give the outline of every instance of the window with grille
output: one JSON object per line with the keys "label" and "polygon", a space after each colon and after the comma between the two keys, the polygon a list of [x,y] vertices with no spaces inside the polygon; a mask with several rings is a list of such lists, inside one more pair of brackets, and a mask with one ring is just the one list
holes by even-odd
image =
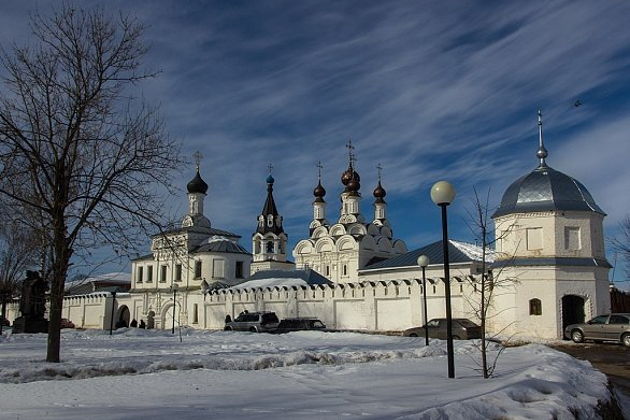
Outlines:
{"label": "window with grille", "polygon": [[530,315],[542,315],[542,306],[541,301],[540,299],[534,298],[529,301],[529,311]]}

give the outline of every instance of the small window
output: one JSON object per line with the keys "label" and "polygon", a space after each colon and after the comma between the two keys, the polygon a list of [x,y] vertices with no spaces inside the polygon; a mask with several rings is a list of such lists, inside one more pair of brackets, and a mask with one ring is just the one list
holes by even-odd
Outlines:
{"label": "small window", "polygon": [[235,267],[235,277],[238,278],[243,278],[243,262],[241,261],[237,261]]}
{"label": "small window", "polygon": [[542,304],[540,299],[534,298],[529,301],[529,311],[530,315],[542,315]]}
{"label": "small window", "polygon": [[527,240],[527,250],[539,250],[543,248],[543,241],[542,228],[526,228]]}
{"label": "small window", "polygon": [[439,325],[439,320],[432,320],[427,323],[428,328],[429,327],[438,327]]}
{"label": "small window", "polygon": [[267,243],[267,247],[266,252],[269,253],[273,253],[274,251],[274,245],[272,241],[268,241]]}
{"label": "small window", "polygon": [[182,280],[182,266],[181,264],[177,264],[175,267],[175,281],[179,281],[178,282]]}
{"label": "small window", "polygon": [[193,318],[192,322],[195,324],[199,323],[198,322],[198,304],[193,304]]}
{"label": "small window", "polygon": [[630,324],[630,318],[620,315],[611,315],[610,317],[609,324],[626,325]]}
{"label": "small window", "polygon": [[225,273],[224,260],[222,259],[214,259],[213,262],[213,277],[218,279],[222,279],[225,277]]}
{"label": "small window", "polygon": [[327,265],[326,268],[326,276],[329,276],[330,274],[330,266]]}
{"label": "small window", "polygon": [[582,249],[581,248],[580,233],[580,227],[571,227],[567,226],[565,229],[565,249],[569,251],[574,251]]}
{"label": "small window", "polygon": [[590,324],[606,324],[606,323],[608,319],[608,315],[603,315],[594,318],[587,323]]}
{"label": "small window", "polygon": [[166,265],[162,265],[161,267],[160,278],[160,282],[166,282],[167,278],[167,267]]}
{"label": "small window", "polygon": [[345,263],[343,266],[343,275],[346,276],[347,276],[347,266]]}
{"label": "small window", "polygon": [[137,269],[137,275],[136,282],[138,283],[142,283],[143,281],[143,267],[141,266],[140,265]]}
{"label": "small window", "polygon": [[152,283],[153,281],[153,266],[151,265],[147,267],[147,283]]}
{"label": "small window", "polygon": [[195,279],[200,279],[202,276],[202,262],[200,261],[195,261],[194,274]]}

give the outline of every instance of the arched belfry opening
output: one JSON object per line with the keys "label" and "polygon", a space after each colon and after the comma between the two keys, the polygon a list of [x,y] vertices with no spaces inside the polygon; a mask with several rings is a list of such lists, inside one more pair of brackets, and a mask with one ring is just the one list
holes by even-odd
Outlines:
{"label": "arched belfry opening", "polygon": [[562,313],[562,331],[567,326],[571,324],[581,323],[585,322],[585,300],[582,296],[574,295],[566,295],[562,297],[562,303],[561,307]]}

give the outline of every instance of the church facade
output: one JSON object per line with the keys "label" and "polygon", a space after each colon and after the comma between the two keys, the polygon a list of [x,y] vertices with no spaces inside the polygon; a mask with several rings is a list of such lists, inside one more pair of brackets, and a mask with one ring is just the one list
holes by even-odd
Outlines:
{"label": "church facade", "polygon": [[[199,171],[188,184],[188,211],[179,226],[153,235],[150,254],[132,261],[132,282],[130,291],[115,298],[107,293],[67,297],[63,314],[80,327],[107,328],[114,321],[144,320],[149,327],[168,328],[178,324],[211,329],[221,329],[227,314],[233,317],[242,311],[276,311],[279,317],[311,316],[320,318],[329,328],[378,331],[398,331],[424,323],[423,306],[426,299],[429,319],[445,317],[442,241],[409,252],[403,240],[396,238],[387,216],[386,192],[380,178],[373,194],[373,212],[367,220],[361,210],[360,176],[357,172],[353,152],[349,146],[348,168],[342,173],[339,215],[327,216],[326,192],[319,178],[313,193],[313,218],[308,227],[308,236],[298,241],[292,252],[294,262],[288,261],[287,236],[273,193],[274,179],[270,172],[267,180],[267,196],[251,237],[252,254],[239,243],[239,235],[214,227],[203,211],[208,188]],[[481,275],[487,275],[494,291],[487,324],[491,333],[520,337],[563,338],[563,327],[610,311],[608,272],[611,267],[605,256],[603,221],[605,214],[581,182],[547,166],[541,118],[539,114],[538,167],[514,182],[505,192],[493,219],[496,237],[496,249],[486,256],[490,264],[487,272],[482,272],[481,251],[475,245],[453,240],[449,241],[453,316],[477,319]],[[425,286],[417,259],[422,254],[430,257]]]}

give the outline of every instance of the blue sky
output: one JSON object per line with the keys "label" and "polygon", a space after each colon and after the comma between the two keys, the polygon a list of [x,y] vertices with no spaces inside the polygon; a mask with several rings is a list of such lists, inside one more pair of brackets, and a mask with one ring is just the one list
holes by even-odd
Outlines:
{"label": "blue sky", "polygon": [[[630,2],[558,1],[554,2],[334,1],[233,1],[227,2],[109,1],[107,10],[123,9],[148,25],[146,39],[152,47],[145,64],[162,72],[158,78],[143,84],[143,94],[150,102],[159,103],[171,135],[182,141],[184,153],[203,152],[202,175],[210,185],[206,212],[214,226],[238,232],[247,248],[265,197],[267,164],[274,164],[275,197],[292,245],[308,234],[317,160],[324,164],[323,183],[326,188],[329,220],[338,216],[340,179],[347,162],[345,144],[350,137],[355,145],[363,195],[362,212],[371,217],[377,163],[383,164],[383,184],[388,193],[389,215],[395,233],[413,249],[441,238],[439,212],[429,199],[430,185],[445,178],[455,184],[459,194],[450,210],[452,238],[471,239],[465,221],[473,186],[483,190],[491,187],[492,205],[496,205],[509,183],[535,167],[537,143],[536,109],[543,108],[549,165],[582,181],[608,215],[605,226],[608,239],[616,234],[619,221],[630,212],[630,112],[630,30],[627,24]],[[49,11],[50,2],[8,1],[0,6],[0,44],[29,42],[28,10]],[[193,175],[193,165],[180,174],[181,195],[173,198],[175,212],[185,213],[185,184]],[[617,269],[616,280],[623,279],[623,272]],[[578,99],[584,104],[578,108],[572,105]],[[119,268],[109,265],[101,271]]]}

